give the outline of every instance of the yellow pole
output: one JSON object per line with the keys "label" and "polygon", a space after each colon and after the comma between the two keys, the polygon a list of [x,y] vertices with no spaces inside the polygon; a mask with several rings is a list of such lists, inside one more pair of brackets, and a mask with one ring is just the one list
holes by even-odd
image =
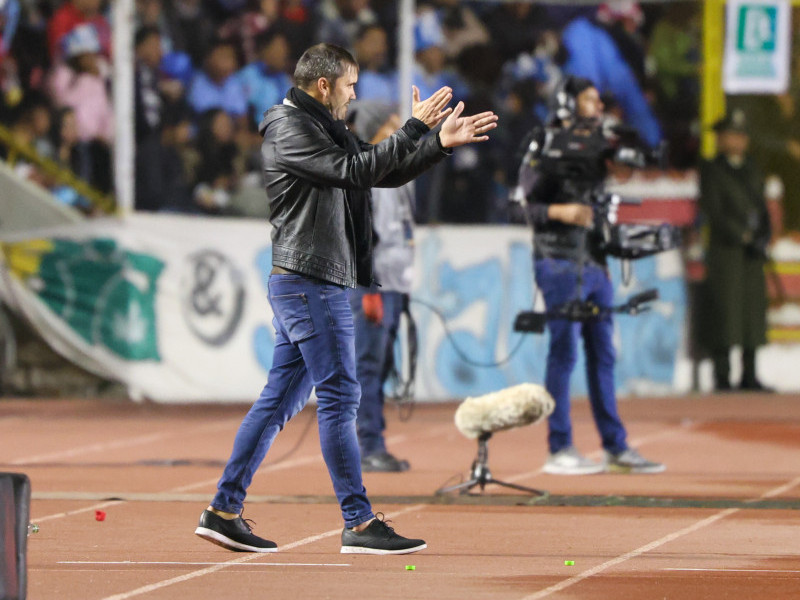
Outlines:
{"label": "yellow pole", "polygon": [[700,112],[701,136],[701,153],[704,158],[712,158],[716,151],[714,135],[710,128],[725,112],[725,97],[722,87],[722,64],[724,52],[725,14],[725,0],[705,0],[703,8],[703,61]]}

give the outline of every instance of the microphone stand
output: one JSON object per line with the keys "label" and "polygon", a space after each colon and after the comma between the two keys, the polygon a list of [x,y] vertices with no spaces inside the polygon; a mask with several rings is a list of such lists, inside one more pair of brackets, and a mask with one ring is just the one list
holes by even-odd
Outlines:
{"label": "microphone stand", "polygon": [[488,440],[492,437],[492,432],[483,432],[478,438],[478,450],[476,459],[473,462],[471,468],[471,480],[450,486],[442,487],[434,493],[437,495],[441,495],[457,491],[461,494],[468,494],[472,488],[479,486],[482,493],[487,484],[494,484],[530,493],[534,495],[541,496],[547,495],[548,492],[532,488],[494,479],[488,466]]}

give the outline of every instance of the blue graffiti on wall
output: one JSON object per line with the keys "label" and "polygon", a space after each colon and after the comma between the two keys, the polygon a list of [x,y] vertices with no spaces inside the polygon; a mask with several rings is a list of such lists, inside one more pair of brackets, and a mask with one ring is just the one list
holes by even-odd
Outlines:
{"label": "blue graffiti on wall", "polygon": [[[519,311],[530,310],[535,303],[530,244],[510,240],[505,253],[500,249],[489,258],[458,267],[441,257],[443,241],[434,229],[429,231],[419,248],[422,268],[413,298],[412,308],[418,329],[420,358],[417,387],[444,397],[458,398],[486,393],[523,382],[543,382],[548,340],[548,335],[520,334],[513,331],[513,319]],[[637,261],[633,267],[634,276],[628,285],[623,285],[616,261],[610,265],[617,301],[654,286],[661,294],[653,309],[635,317],[622,315],[615,318],[615,341],[617,348],[616,382],[621,394],[627,393],[644,383],[668,387],[673,381],[675,359],[681,340],[685,314],[685,292],[683,279],[677,274],[668,278],[659,277],[655,257]],[[254,356],[266,374],[271,367],[275,333],[271,323],[263,323],[254,330],[252,340]],[[265,294],[271,267],[271,245],[259,251],[254,261]],[[584,356],[581,351],[572,380],[572,394],[586,395]],[[446,319],[451,335],[450,340],[431,306]],[[499,366],[485,366],[500,361]]]}
{"label": "blue graffiti on wall", "polygon": [[[253,334],[253,348],[256,359],[259,365],[268,373],[272,365],[272,358],[274,347],[274,330],[272,325],[259,325],[255,330]],[[260,277],[265,295],[268,290],[268,285],[269,275],[272,268],[272,247],[268,246],[257,253],[255,260],[255,266]]]}
{"label": "blue graffiti on wall", "polygon": [[676,356],[681,344],[686,316],[686,293],[684,279],[679,274],[666,278],[659,277],[657,272],[658,258],[652,257],[635,261],[633,278],[627,287],[622,284],[617,261],[613,261],[610,265],[617,301],[621,301],[632,294],[656,287],[659,293],[659,299],[653,303],[652,310],[636,316],[621,316],[616,319],[619,340],[616,373],[617,384],[621,391],[630,391],[640,382],[655,384],[662,387],[670,386],[673,381]]}
{"label": "blue graffiti on wall", "polygon": [[[496,256],[458,268],[440,257],[442,242],[433,231],[420,247],[423,269],[421,284],[415,294],[414,312],[419,324],[421,352],[435,344],[435,351],[427,356],[434,358],[435,380],[431,383],[453,397],[481,394],[526,381],[542,382],[547,352],[548,335],[528,335],[520,342],[520,334],[513,332],[513,319],[518,312],[532,308],[534,288],[529,244],[509,241],[507,262]],[[618,361],[615,374],[619,391],[624,394],[641,381],[669,387],[673,378],[675,359],[683,326],[685,302],[683,280],[678,276],[666,279],[659,278],[656,272],[656,258],[636,261],[635,278],[626,287],[620,282],[619,269],[612,264],[612,279],[619,300],[650,287],[656,287],[661,294],[654,310],[634,317],[623,315],[616,319],[616,332]],[[579,376],[573,377],[572,394],[586,395],[584,358],[581,352],[575,371]],[[449,339],[433,313],[425,304],[435,307],[449,323]],[[488,366],[500,360],[503,364]]]}

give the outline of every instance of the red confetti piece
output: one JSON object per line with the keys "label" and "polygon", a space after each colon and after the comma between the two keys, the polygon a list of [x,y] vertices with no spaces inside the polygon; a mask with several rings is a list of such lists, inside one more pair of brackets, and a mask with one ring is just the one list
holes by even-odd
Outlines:
{"label": "red confetti piece", "polygon": [[101,510],[96,510],[95,513],[95,519],[98,521],[104,521],[106,517],[106,512],[105,512]]}

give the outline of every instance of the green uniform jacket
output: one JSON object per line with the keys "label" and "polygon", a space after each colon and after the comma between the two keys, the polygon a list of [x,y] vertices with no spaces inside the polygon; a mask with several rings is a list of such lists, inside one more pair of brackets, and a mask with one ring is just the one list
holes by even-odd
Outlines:
{"label": "green uniform jacket", "polygon": [[712,160],[703,162],[700,171],[700,206],[709,234],[706,261],[705,319],[702,328],[700,344],[713,352],[740,345],[751,350],[766,342],[766,316],[767,302],[764,270],[765,252],[770,236],[770,223],[763,191],[763,178],[749,159],[739,167],[734,167],[721,155]]}

